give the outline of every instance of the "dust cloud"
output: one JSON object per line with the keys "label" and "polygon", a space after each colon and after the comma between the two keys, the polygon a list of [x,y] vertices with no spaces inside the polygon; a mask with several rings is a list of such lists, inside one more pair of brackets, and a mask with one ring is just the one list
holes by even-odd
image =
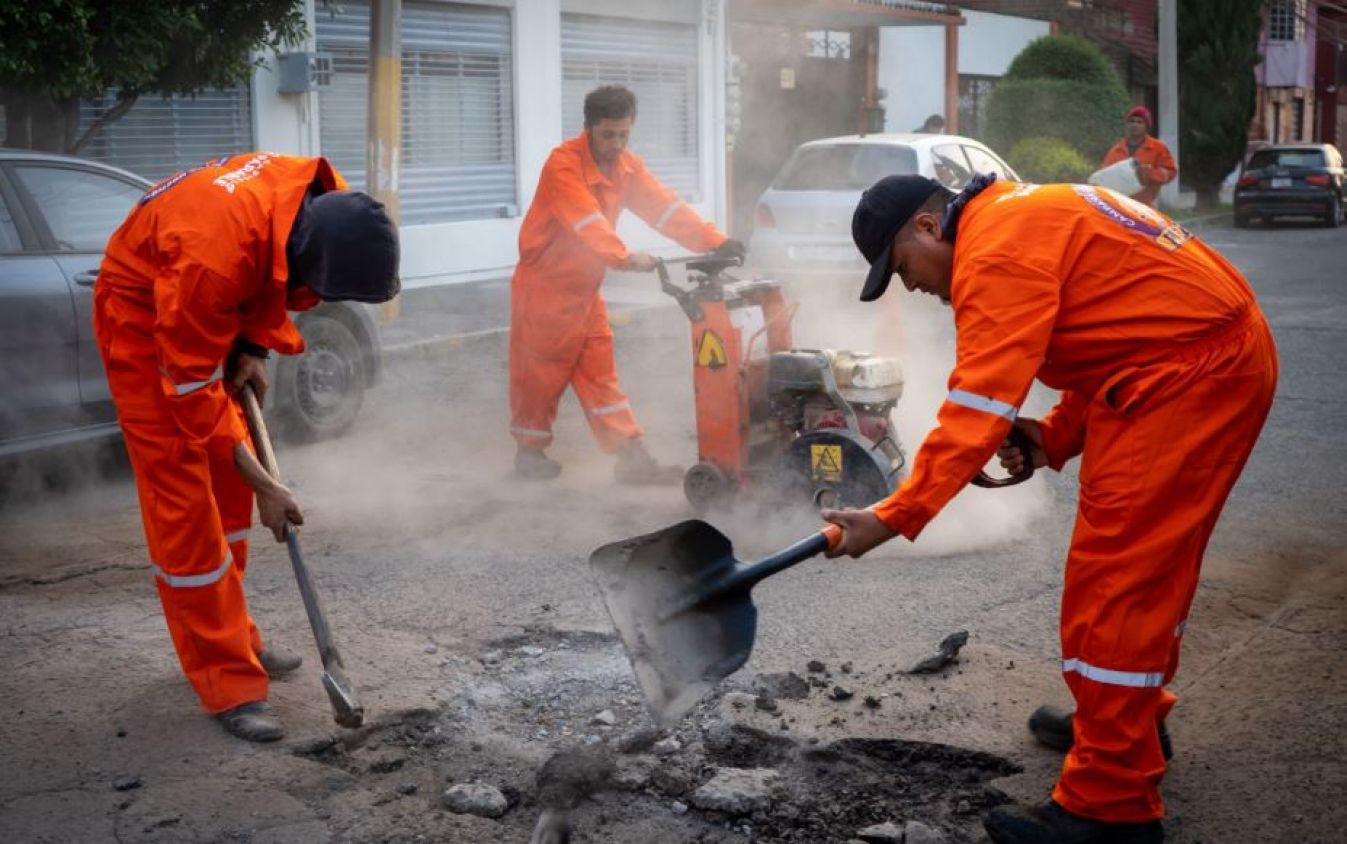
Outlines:
{"label": "dust cloud", "polygon": [[[895,281],[883,297],[874,303],[860,303],[857,298],[864,277],[858,273],[854,278],[842,277],[828,284],[815,284],[814,291],[802,304],[796,318],[795,343],[812,347],[839,347],[897,357],[902,362],[905,390],[895,409],[893,420],[910,468],[922,441],[935,425],[937,413],[948,392],[947,381],[954,364],[954,330],[951,310],[933,297],[909,293]],[[1021,485],[1000,491],[966,486],[926,528],[913,545],[898,541],[885,547],[885,554],[930,555],[962,553],[1027,538],[1034,521],[1048,511],[1052,495],[1045,481],[1037,477]],[[1035,390],[1022,412],[1025,416],[1038,417],[1055,401],[1049,391]],[[996,478],[1005,474],[994,459],[986,470]]]}

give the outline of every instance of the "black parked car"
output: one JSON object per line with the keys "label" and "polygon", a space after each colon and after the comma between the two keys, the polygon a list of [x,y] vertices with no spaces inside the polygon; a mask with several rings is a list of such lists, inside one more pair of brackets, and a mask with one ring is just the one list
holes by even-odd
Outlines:
{"label": "black parked car", "polygon": [[[94,162],[65,156],[0,149],[0,458],[118,435],[118,428],[92,326],[92,291],[106,242],[150,184],[131,173]],[[293,437],[313,439],[339,434],[351,424],[360,408],[365,391],[379,376],[380,358],[377,321],[368,305],[325,303],[295,320],[309,347],[304,356],[281,358],[273,370],[268,411],[277,427]]]}
{"label": "black parked car", "polygon": [[1255,151],[1245,164],[1234,190],[1234,221],[1236,226],[1245,227],[1256,217],[1268,221],[1281,216],[1316,217],[1329,227],[1340,226],[1344,220],[1344,209],[1347,205],[1347,182],[1342,155],[1332,144],[1294,144],[1269,146]]}

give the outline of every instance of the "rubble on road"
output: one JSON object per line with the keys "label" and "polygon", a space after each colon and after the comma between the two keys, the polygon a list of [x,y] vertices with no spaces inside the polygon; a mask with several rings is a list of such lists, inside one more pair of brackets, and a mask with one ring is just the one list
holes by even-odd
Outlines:
{"label": "rubble on road", "polygon": [[702,810],[722,812],[734,816],[746,815],[755,811],[767,809],[771,804],[771,787],[781,774],[772,769],[720,768],[715,770],[710,780],[695,790],[691,797],[692,805]]}
{"label": "rubble on road", "polygon": [[494,819],[503,817],[509,809],[508,800],[498,788],[483,783],[459,783],[448,788],[443,795],[443,803],[448,810],[456,814],[467,814]]}
{"label": "rubble on road", "polygon": [[963,646],[967,643],[969,636],[968,631],[962,630],[946,636],[940,643],[936,654],[925,658],[917,663],[905,673],[910,674],[926,674],[938,672],[957,660],[958,655]]}
{"label": "rubble on road", "polygon": [[791,700],[802,700],[808,697],[810,689],[809,683],[803,678],[794,672],[761,674],[754,678],[753,683],[754,688],[761,696],[774,699]]}

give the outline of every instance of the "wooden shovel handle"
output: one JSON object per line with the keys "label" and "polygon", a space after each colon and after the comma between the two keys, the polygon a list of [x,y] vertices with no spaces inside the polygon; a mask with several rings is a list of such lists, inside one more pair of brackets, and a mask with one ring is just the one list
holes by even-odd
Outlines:
{"label": "wooden shovel handle", "polygon": [[245,383],[237,393],[246,418],[255,452],[264,469],[278,483],[282,482],[278,465],[259,402],[251,384]]}

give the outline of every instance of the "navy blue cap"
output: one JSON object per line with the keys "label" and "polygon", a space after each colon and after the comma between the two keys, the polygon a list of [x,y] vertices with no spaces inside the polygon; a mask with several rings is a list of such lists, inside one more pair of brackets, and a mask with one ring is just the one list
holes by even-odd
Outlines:
{"label": "navy blue cap", "polygon": [[287,242],[287,259],[292,279],[309,287],[325,301],[347,300],[378,303],[392,299],[400,290],[399,268],[400,250],[398,231],[382,203],[364,193],[356,191],[331,191],[315,196],[306,196]]}
{"label": "navy blue cap", "polygon": [[891,254],[894,237],[926,200],[942,187],[936,180],[917,175],[886,176],[864,192],[854,211],[852,223],[853,241],[871,267],[860,297],[861,301],[873,301],[884,293],[891,279]]}

